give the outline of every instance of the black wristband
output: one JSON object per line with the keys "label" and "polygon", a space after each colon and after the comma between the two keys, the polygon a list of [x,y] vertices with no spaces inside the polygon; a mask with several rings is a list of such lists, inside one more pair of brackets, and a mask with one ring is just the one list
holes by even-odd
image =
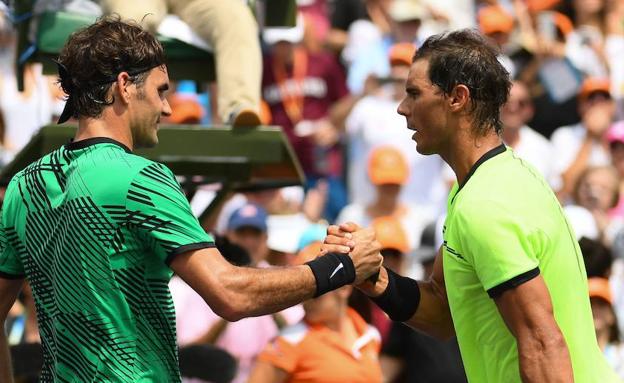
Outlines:
{"label": "black wristband", "polygon": [[401,276],[386,268],[388,276],[388,284],[384,292],[377,297],[371,297],[371,300],[377,304],[383,311],[387,313],[392,320],[402,322],[409,320],[415,314],[420,302],[420,290],[417,282],[410,278]]}
{"label": "black wristband", "polygon": [[314,297],[317,297],[325,293],[346,285],[351,284],[355,279],[355,268],[352,260],[348,255],[344,254],[329,253],[316,259],[306,263],[311,268],[316,280],[316,292]]}

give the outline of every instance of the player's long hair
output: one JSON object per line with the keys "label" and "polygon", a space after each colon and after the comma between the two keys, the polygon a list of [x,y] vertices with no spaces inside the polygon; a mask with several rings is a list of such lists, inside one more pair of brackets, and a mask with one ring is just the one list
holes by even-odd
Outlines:
{"label": "player's long hair", "polygon": [[430,36],[415,54],[413,61],[425,58],[429,63],[429,78],[432,83],[440,88],[446,95],[450,95],[456,85],[464,84],[470,91],[471,109],[475,132],[482,135],[493,129],[499,134],[502,130],[502,123],[500,119],[500,109],[506,103],[511,85],[509,74],[497,59],[498,53],[496,48],[475,30],[466,29]]}

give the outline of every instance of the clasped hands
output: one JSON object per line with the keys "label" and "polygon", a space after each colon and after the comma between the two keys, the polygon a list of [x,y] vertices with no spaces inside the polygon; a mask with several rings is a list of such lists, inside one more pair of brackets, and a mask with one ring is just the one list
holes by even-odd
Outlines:
{"label": "clasped hands", "polygon": [[381,244],[377,241],[375,233],[372,228],[362,228],[351,222],[338,225],[330,225],[327,230],[327,235],[321,248],[321,255],[328,253],[337,253],[348,254],[351,258],[355,267],[356,277],[353,284],[368,295],[373,296],[380,294],[381,291],[377,292],[379,283],[376,279],[384,280],[388,277],[382,267],[383,257],[380,252],[381,248]]}

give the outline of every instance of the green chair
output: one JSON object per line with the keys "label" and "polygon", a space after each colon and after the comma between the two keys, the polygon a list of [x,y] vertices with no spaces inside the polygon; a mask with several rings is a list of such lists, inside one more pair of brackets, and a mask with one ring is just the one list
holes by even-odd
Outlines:
{"label": "green chair", "polygon": [[[188,196],[192,195],[199,186],[205,184],[220,183],[221,187],[216,197],[200,218],[206,218],[232,189],[256,189],[298,185],[303,185],[304,177],[300,165],[287,139],[279,127],[262,126],[239,129],[225,126],[210,128],[195,126],[164,125],[159,128],[159,143],[155,148],[138,150],[135,153],[168,166],[176,175],[183,176],[182,185]],[[33,161],[70,141],[75,132],[75,126],[51,125],[42,128],[15,158],[0,171],[0,185],[6,186],[13,176]]]}

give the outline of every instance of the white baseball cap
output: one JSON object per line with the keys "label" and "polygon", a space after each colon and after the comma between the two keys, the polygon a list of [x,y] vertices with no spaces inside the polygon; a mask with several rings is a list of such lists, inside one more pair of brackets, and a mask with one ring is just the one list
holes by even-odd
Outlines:
{"label": "white baseball cap", "polygon": [[421,20],[427,16],[427,11],[423,4],[422,4],[420,0],[394,0],[391,4],[389,10],[389,14],[392,19],[397,22],[403,22],[415,20]]}
{"label": "white baseball cap", "polygon": [[302,14],[298,14],[296,24],[294,27],[277,27],[265,28],[263,31],[263,39],[265,43],[269,45],[273,45],[278,42],[283,41],[295,44],[300,42],[303,40],[304,32],[304,22]]}

